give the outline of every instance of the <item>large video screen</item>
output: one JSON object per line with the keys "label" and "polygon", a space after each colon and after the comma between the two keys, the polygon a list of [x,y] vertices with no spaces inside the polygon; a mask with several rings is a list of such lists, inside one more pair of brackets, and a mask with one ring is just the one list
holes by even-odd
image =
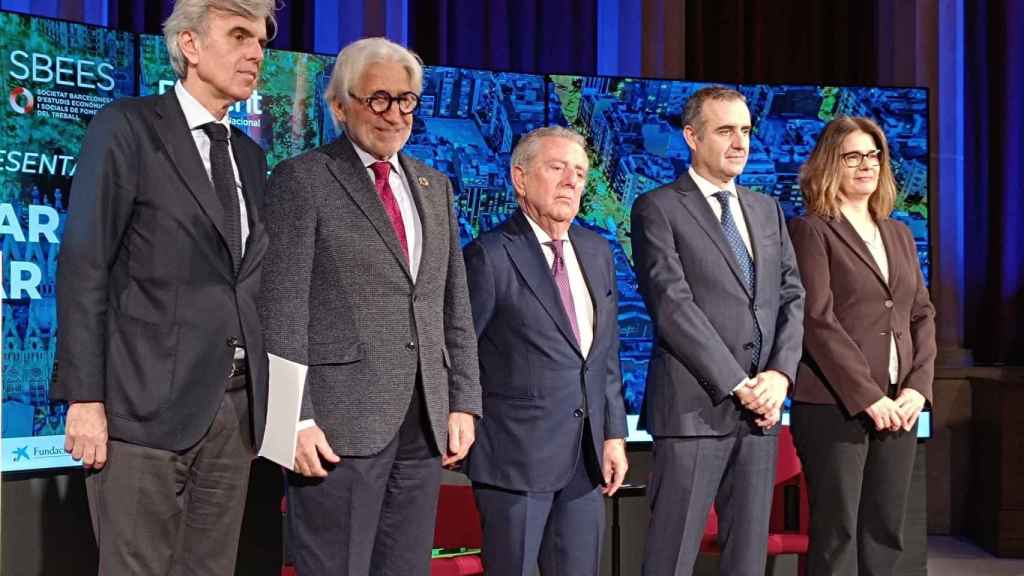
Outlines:
{"label": "large video screen", "polygon": [[135,35],[101,28],[0,12],[0,92],[4,97],[0,119],[0,249],[2,253],[2,335],[2,471],[9,471],[71,465],[72,461],[63,449],[65,403],[50,403],[48,394],[54,368],[57,335],[55,289],[56,262],[80,143],[91,118],[107,102],[136,93]]}
{"label": "large video screen", "polygon": [[[425,72],[422,103],[407,151],[449,175],[454,182],[463,243],[504,221],[517,207],[507,168],[511,150],[520,135],[540,125],[557,124],[573,127],[588,138],[591,167],[579,217],[580,223],[608,239],[615,258],[618,285],[622,372],[631,440],[651,439],[635,429],[643,399],[647,369],[653,341],[653,326],[637,287],[632,261],[629,219],[631,207],[638,196],[674,180],[686,171],[690,159],[680,123],[682,108],[689,96],[706,83],[628,78],[568,76],[541,76],[428,66]],[[900,193],[894,217],[906,223],[914,234],[922,269],[928,278],[928,207],[927,90],[919,88],[898,88],[762,85],[736,85],[747,100],[754,123],[749,161],[739,183],[778,198],[788,218],[803,211],[797,175],[825,124],[837,115],[870,116],[880,123],[889,138],[894,172]]]}
{"label": "large video screen", "polygon": [[[90,117],[105,103],[124,96],[158,94],[170,89],[175,81],[161,36],[138,35],[40,18],[0,12],[0,69],[6,101],[0,127],[0,234],[3,257],[3,471],[73,465],[62,449],[66,405],[48,401],[49,383],[60,374],[54,365],[57,333],[54,293],[56,261],[78,146]],[[629,230],[629,212],[636,197],[685,173],[689,158],[679,121],[686,98],[705,84],[651,79],[527,74],[444,67],[426,67],[421,103],[406,151],[452,177],[462,243],[501,223],[517,208],[508,173],[509,154],[520,136],[538,126],[557,124],[574,127],[589,139],[591,167],[579,221],[608,239],[615,258],[620,299],[621,360],[631,440],[649,439],[636,431],[653,334],[651,321],[636,287]],[[737,85],[748,101],[754,122],[750,158],[740,183],[778,198],[788,217],[803,211],[796,177],[826,121],[840,114],[865,115],[878,121],[889,137],[900,196],[895,216],[911,226],[923,270],[928,277],[928,206],[927,91],[921,88]],[[334,139],[337,133],[322,97],[335,57],[268,49],[258,91],[231,109],[231,121],[265,147],[270,168],[281,160]]]}

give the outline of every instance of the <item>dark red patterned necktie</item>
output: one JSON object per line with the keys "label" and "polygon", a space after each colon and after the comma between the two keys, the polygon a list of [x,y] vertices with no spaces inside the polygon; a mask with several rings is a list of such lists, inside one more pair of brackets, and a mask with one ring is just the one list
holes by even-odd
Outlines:
{"label": "dark red patterned necktie", "polygon": [[370,167],[375,176],[375,186],[385,210],[389,217],[406,259],[409,264],[409,252],[403,218],[395,197],[389,182],[389,177],[391,166],[389,162],[374,162]]}

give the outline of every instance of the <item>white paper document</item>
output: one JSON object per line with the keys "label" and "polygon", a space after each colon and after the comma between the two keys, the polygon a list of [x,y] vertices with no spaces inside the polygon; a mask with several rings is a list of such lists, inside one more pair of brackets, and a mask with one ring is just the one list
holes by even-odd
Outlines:
{"label": "white paper document", "polygon": [[287,360],[269,353],[269,385],[267,419],[263,442],[258,454],[290,470],[293,468],[302,398],[308,366]]}

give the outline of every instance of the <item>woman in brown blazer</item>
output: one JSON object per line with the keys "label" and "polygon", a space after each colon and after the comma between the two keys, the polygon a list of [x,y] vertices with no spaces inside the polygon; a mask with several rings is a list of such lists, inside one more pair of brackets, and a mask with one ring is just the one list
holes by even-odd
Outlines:
{"label": "woman in brown blazer", "polygon": [[806,292],[804,352],[792,393],[791,425],[795,443],[806,474],[811,518],[808,575],[891,575],[902,548],[902,526],[915,454],[916,423],[921,410],[931,398],[935,354],[934,311],[920,269],[913,237],[906,225],[889,218],[897,197],[885,135],[876,124],[867,118],[839,117],[827,124],[800,176],[807,214],[791,221],[790,232]]}

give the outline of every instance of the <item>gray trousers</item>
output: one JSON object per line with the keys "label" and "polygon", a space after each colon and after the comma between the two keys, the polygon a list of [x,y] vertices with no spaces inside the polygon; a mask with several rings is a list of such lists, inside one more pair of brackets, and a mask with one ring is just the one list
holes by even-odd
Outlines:
{"label": "gray trousers", "polygon": [[342,456],[342,461],[334,466],[324,463],[329,473],[326,478],[306,478],[293,472],[287,476],[289,542],[293,550],[297,572],[302,576],[428,576],[434,531],[436,508],[441,476],[441,458],[434,441],[419,383],[399,432],[381,452],[369,457]]}
{"label": "gray trousers", "polygon": [[137,576],[230,576],[234,574],[240,527],[244,510],[251,462],[255,456],[252,441],[248,393],[245,387],[226,392],[211,427],[198,444],[183,452],[166,451],[115,440],[109,442],[107,463],[103,469],[87,474],[86,485],[94,533],[99,547],[99,575],[104,576],[132,575]]}
{"label": "gray trousers", "polygon": [[657,437],[654,442],[652,476],[648,494],[651,511],[643,570],[644,576],[684,576],[692,574],[711,506],[715,504],[719,520],[718,538],[722,548],[720,572],[730,576],[763,576],[765,572],[769,526],[777,452],[777,437],[749,433],[747,423],[740,423],[736,433],[719,437]]}

